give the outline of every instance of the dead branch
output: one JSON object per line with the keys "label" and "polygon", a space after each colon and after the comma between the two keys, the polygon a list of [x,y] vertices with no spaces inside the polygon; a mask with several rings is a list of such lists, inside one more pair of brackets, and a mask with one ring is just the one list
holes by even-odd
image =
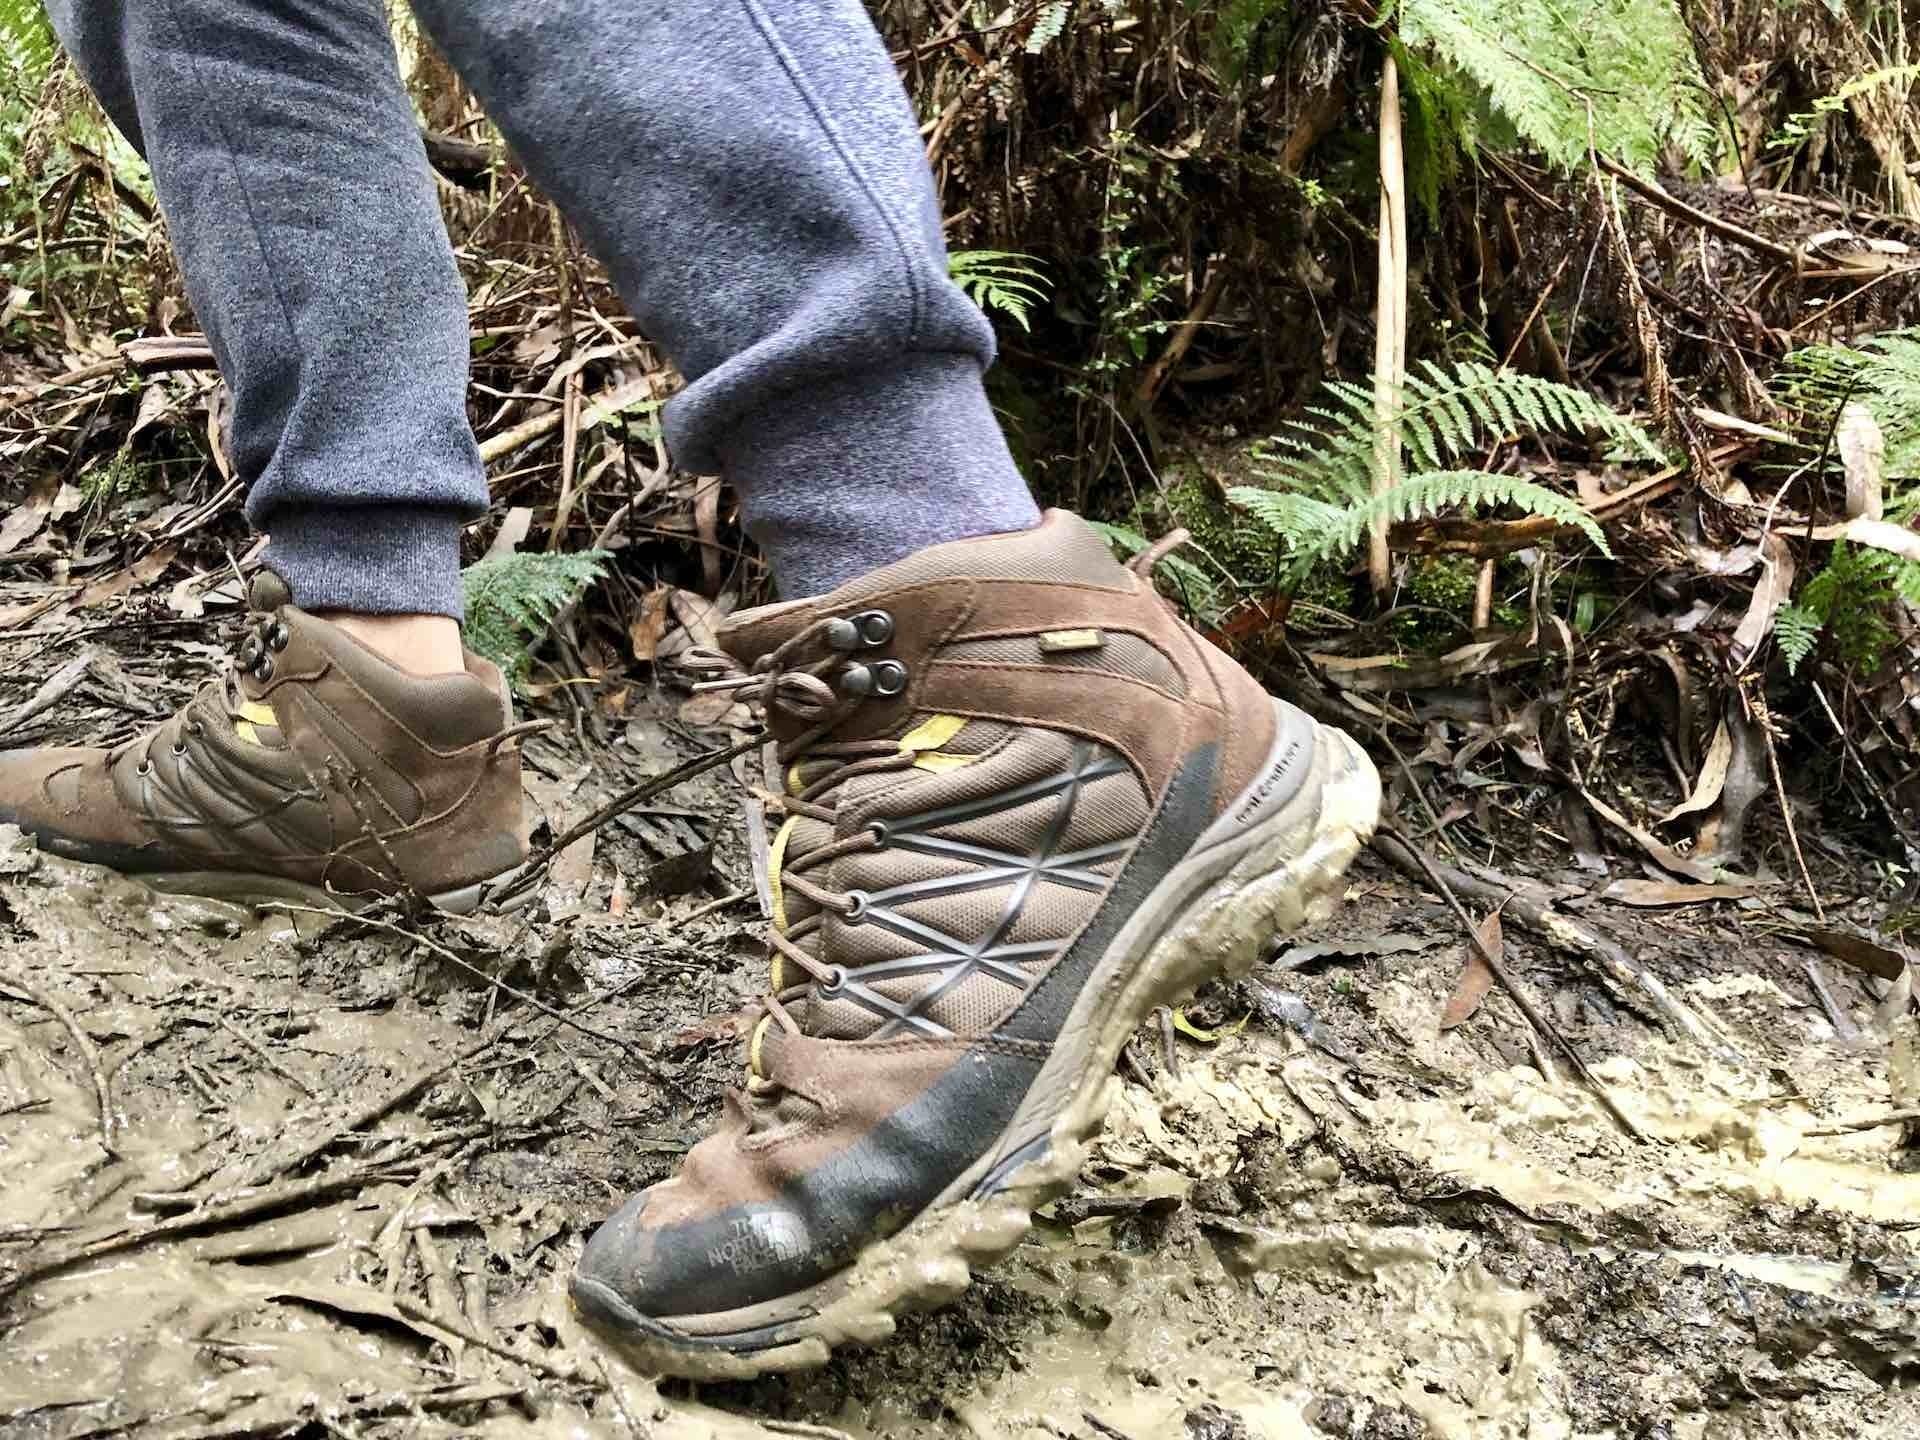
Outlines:
{"label": "dead branch", "polygon": [[1649,1138],[1615,1101],[1606,1087],[1591,1071],[1575,1047],[1544,1014],[1485,941],[1437,867],[1403,835],[1390,825],[1382,825],[1373,840],[1374,849],[1384,854],[1391,853],[1379,845],[1382,839],[1392,842],[1391,847],[1405,857],[1394,862],[1405,870],[1408,859],[1437,891],[1461,921],[1471,945],[1516,1004],[1535,1031],[1550,1040],[1623,1131],[1642,1143]]}
{"label": "dead branch", "polygon": [[0,970],[0,989],[10,989],[22,998],[51,1013],[68,1033],[88,1070],[95,1097],[102,1148],[109,1157],[117,1157],[113,1142],[114,1117],[107,1078],[101,1066],[97,1051],[72,1014],[64,1005],[39,987],[10,971]]}

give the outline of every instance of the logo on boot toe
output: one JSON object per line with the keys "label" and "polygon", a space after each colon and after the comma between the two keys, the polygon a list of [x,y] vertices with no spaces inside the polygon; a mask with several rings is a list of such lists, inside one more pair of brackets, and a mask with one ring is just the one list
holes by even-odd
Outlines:
{"label": "logo on boot toe", "polygon": [[1256,818],[1275,796],[1289,776],[1293,763],[1303,747],[1302,740],[1295,739],[1290,741],[1256,786],[1244,794],[1232,815],[1232,824],[1242,826]]}
{"label": "logo on boot toe", "polygon": [[731,1235],[719,1244],[707,1248],[707,1260],[710,1267],[728,1269],[736,1276],[747,1276],[806,1257],[811,1251],[810,1238],[800,1217],[785,1211],[766,1211],[731,1221]]}

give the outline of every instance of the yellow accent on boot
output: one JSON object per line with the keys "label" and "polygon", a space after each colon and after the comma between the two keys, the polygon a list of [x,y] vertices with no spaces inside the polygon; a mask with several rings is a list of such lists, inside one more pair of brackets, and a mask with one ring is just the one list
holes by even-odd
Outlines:
{"label": "yellow accent on boot", "polygon": [[751,1075],[756,1078],[764,1078],[761,1066],[762,1043],[766,1029],[773,1019],[772,1015],[764,1015],[752,1030],[748,1048],[748,1067]]}
{"label": "yellow accent on boot", "polygon": [[[780,878],[786,847],[799,816],[789,816],[779,827],[769,849],[768,864],[768,885],[773,927],[776,932],[784,934],[787,928],[783,891]],[[783,967],[781,954],[776,949],[772,958],[772,990],[777,995],[783,988]]]}
{"label": "yellow accent on boot", "polygon": [[903,736],[898,743],[903,752],[915,755],[914,768],[931,773],[945,773],[971,764],[978,757],[943,753],[939,748],[951,742],[969,723],[965,717],[940,714],[931,717]]}
{"label": "yellow accent on boot", "polygon": [[256,727],[262,725],[278,728],[277,714],[269,704],[257,701],[247,701],[242,704],[234,725],[235,733],[243,743],[265,748]]}

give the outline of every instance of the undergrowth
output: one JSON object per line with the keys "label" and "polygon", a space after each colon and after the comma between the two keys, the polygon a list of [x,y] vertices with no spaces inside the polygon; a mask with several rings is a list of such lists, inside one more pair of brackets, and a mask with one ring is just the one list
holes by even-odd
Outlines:
{"label": "undergrowth", "polygon": [[594,550],[582,552],[517,552],[484,558],[465,570],[462,577],[466,614],[464,640],[469,648],[498,665],[518,685],[524,678],[535,646],[555,617],[605,572],[606,551]]}
{"label": "undergrowth", "polygon": [[[1872,416],[1884,443],[1882,475],[1884,517],[1899,524],[1912,520],[1920,506],[1920,329],[1901,329],[1868,338],[1856,346],[1821,343],[1788,354],[1774,383],[1778,397],[1794,416],[1805,443],[1818,447],[1828,480],[1841,466],[1829,443],[1845,405],[1858,403]],[[1869,671],[1878,667],[1895,638],[1890,609],[1899,600],[1920,606],[1920,563],[1872,548],[1836,543],[1823,566],[1806,580],[1793,601],[1777,613],[1774,630],[1775,645],[1791,674],[1825,641],[1840,664]]]}
{"label": "undergrowth", "polygon": [[1385,423],[1413,464],[1413,473],[1382,495],[1373,494],[1380,423],[1371,389],[1346,381],[1327,382],[1324,403],[1309,408],[1310,419],[1294,421],[1261,448],[1257,464],[1267,486],[1234,486],[1228,496],[1286,547],[1285,581],[1296,581],[1317,565],[1339,560],[1355,550],[1376,520],[1399,521],[1460,509],[1511,506],[1580,530],[1605,553],[1605,536],[1583,505],[1538,483],[1512,474],[1458,468],[1457,461],[1482,449],[1491,439],[1520,434],[1595,436],[1618,458],[1653,461],[1663,457],[1648,433],[1585,391],[1471,361],[1445,366],[1426,360],[1406,380],[1400,402]]}

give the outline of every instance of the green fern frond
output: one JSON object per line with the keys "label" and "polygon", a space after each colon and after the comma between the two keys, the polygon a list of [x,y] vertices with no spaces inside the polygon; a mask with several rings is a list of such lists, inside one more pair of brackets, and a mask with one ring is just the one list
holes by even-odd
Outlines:
{"label": "green fern frond", "polygon": [[1800,605],[1791,603],[1782,606],[1775,614],[1773,630],[1774,640],[1790,674],[1794,674],[1814,648],[1824,624],[1822,617]]}
{"label": "green fern frond", "polygon": [[1509,505],[1583,532],[1603,553],[1611,555],[1603,530],[1586,509],[1574,501],[1539,484],[1514,476],[1471,470],[1443,470],[1415,474],[1384,494],[1341,505],[1296,492],[1235,486],[1228,497],[1287,544],[1290,571],[1301,574],[1321,561],[1336,559],[1356,549],[1377,518],[1392,522],[1415,519],[1456,508],[1469,511]]}
{"label": "green fern frond", "polygon": [[[1519,434],[1599,434],[1615,457],[1630,460],[1663,459],[1651,435],[1589,393],[1536,377],[1467,360],[1448,367],[1426,360],[1409,373],[1389,423],[1417,470],[1447,470],[1494,438]],[[1371,389],[1338,380],[1325,386],[1327,404],[1307,409],[1316,423],[1293,422],[1264,446],[1264,472],[1275,484],[1332,501],[1356,505],[1371,495],[1376,460],[1376,408]]]}
{"label": "green fern frond", "polygon": [[1802,429],[1812,443],[1822,443],[1843,404],[1854,399],[1867,406],[1885,440],[1884,473],[1888,479],[1920,479],[1920,328],[1887,331],[1853,347],[1836,344],[1815,345],[1791,352],[1785,357],[1774,388],[1783,403],[1800,413]]}
{"label": "green fern frond", "polygon": [[[1179,554],[1169,554],[1160,561],[1160,566],[1172,579],[1191,612],[1202,617],[1210,616],[1217,607],[1220,581],[1199,565]],[[1145,536],[1126,526],[1105,522],[1089,522],[1120,555],[1129,558],[1146,550],[1151,543]]]}
{"label": "green fern frond", "polygon": [[41,0],[0,0],[0,72],[12,74],[20,82],[37,83],[51,66],[57,52],[57,41]]}
{"label": "green fern frond", "polygon": [[[1652,169],[1663,150],[1672,145],[1700,165],[1711,159],[1719,141],[1706,104],[1708,95],[1682,12],[1675,0],[1593,0],[1574,6],[1559,0],[1402,0],[1397,18],[1401,36],[1417,60],[1410,87],[1422,115],[1447,102],[1447,75],[1419,75],[1423,55],[1484,91],[1492,114],[1564,170],[1582,166],[1590,147],[1635,169]],[[1474,140],[1469,130],[1460,137],[1469,150]]]}
{"label": "green fern frond", "polygon": [[1040,8],[1026,42],[1025,49],[1028,54],[1040,54],[1063,33],[1072,9],[1072,0],[1050,0]]}
{"label": "green fern frond", "polygon": [[1411,462],[1412,474],[1382,495],[1373,494],[1378,457],[1376,404],[1372,390],[1350,382],[1332,380],[1324,387],[1323,404],[1306,407],[1309,419],[1293,421],[1256,450],[1256,468],[1268,485],[1235,487],[1228,498],[1286,546],[1288,575],[1298,580],[1320,562],[1339,559],[1358,546],[1376,520],[1402,521],[1458,509],[1516,508],[1583,532],[1602,553],[1609,553],[1604,533],[1585,507],[1530,479],[1460,467],[1459,462],[1484,448],[1491,439],[1522,433],[1599,435],[1620,459],[1650,461],[1664,459],[1652,436],[1587,392],[1472,360],[1446,366],[1424,360],[1407,377],[1386,426]]}
{"label": "green fern frond", "polygon": [[1836,541],[1824,567],[1803,586],[1795,604],[1782,607],[1781,616],[1791,609],[1798,613],[1789,626],[1805,623],[1799,617],[1806,617],[1831,641],[1834,652],[1842,662],[1868,671],[1876,668],[1896,638],[1888,618],[1888,603],[1897,595],[1920,592],[1920,566],[1873,547],[1851,545]]}
{"label": "green fern frond", "polygon": [[1011,318],[1024,330],[1030,329],[1031,308],[1046,301],[1049,282],[1034,256],[998,250],[965,250],[953,252],[949,257],[949,275],[978,306],[987,311],[998,310]]}
{"label": "green fern frond", "polygon": [[498,664],[516,682],[525,674],[532,650],[556,615],[604,573],[607,551],[572,553],[519,552],[484,558],[462,572],[466,614],[464,638],[468,648]]}

